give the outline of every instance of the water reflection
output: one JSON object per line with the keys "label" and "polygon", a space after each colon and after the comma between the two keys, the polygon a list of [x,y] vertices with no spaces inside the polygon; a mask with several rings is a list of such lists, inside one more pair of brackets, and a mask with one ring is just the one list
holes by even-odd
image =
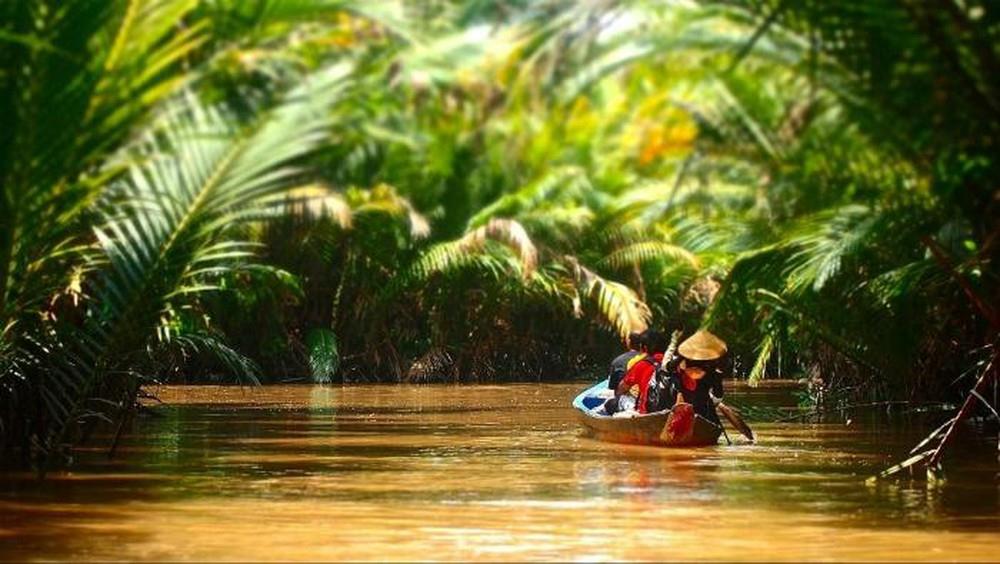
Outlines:
{"label": "water reflection", "polygon": [[[157,393],[172,406],[143,421],[116,461],[108,461],[98,452],[88,453],[74,470],[38,484],[29,476],[5,476],[0,483],[0,558],[250,559],[633,559],[700,558],[735,559],[923,558],[978,559],[994,558],[1000,500],[995,459],[971,457],[950,462],[950,482],[930,491],[920,481],[865,487],[862,479],[915,441],[922,428],[781,424],[757,425],[761,444],[692,449],[663,449],[601,443],[582,436],[566,405],[581,384],[508,386],[312,388],[164,388]],[[734,396],[777,405],[794,401],[788,387],[736,391]]]}

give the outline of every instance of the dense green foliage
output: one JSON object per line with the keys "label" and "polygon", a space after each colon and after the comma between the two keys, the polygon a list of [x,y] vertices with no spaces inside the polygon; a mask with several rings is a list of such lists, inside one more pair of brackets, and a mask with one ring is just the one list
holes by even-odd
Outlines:
{"label": "dense green foliage", "polygon": [[666,328],[707,326],[731,342],[740,375],[755,381],[772,374],[809,377],[817,397],[944,397],[970,387],[966,375],[993,355],[997,329],[997,137],[1000,126],[1000,9],[988,2],[949,0],[933,3],[903,1],[518,2],[234,0],[23,0],[0,8],[0,308],[0,451],[48,460],[99,420],[122,421],[144,382],[160,381],[391,381],[532,379],[569,377],[604,361],[620,336],[651,323]]}

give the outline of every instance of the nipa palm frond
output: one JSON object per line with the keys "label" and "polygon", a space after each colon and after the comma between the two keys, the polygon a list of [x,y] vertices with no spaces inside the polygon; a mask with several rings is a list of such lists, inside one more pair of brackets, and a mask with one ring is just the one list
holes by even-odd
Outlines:
{"label": "nipa palm frond", "polygon": [[701,265],[697,256],[682,247],[659,241],[642,241],[625,246],[615,250],[604,258],[602,262],[616,269],[635,264],[640,264],[654,260],[664,260],[670,262],[683,262],[696,269]]}
{"label": "nipa palm frond", "polygon": [[431,226],[429,222],[408,199],[398,193],[395,187],[382,183],[369,190],[361,190],[353,189],[348,191],[347,201],[357,216],[366,213],[384,213],[392,216],[406,218],[410,228],[410,236],[416,239],[425,239],[431,234]]}
{"label": "nipa palm frond", "polygon": [[590,188],[589,179],[583,171],[576,167],[562,167],[554,170],[514,192],[503,196],[474,215],[467,223],[470,229],[485,225],[491,218],[498,217],[518,218],[519,213],[529,212],[542,205],[557,199],[564,200],[580,196]]}
{"label": "nipa palm frond", "polygon": [[538,266],[538,253],[530,237],[521,224],[514,220],[493,218],[489,220],[486,224],[466,234],[459,242],[462,249],[480,249],[487,240],[495,240],[508,246],[519,256],[523,269],[523,276],[528,279]]}
{"label": "nipa palm frond", "polygon": [[606,279],[582,265],[573,257],[565,257],[582,289],[582,294],[587,298],[593,300],[602,316],[624,341],[630,332],[641,332],[647,328],[652,315],[649,308],[632,289],[621,283]]}
{"label": "nipa palm frond", "polygon": [[354,212],[346,198],[341,194],[322,184],[311,184],[292,189],[267,200],[272,202],[268,210],[268,216],[287,216],[300,217],[309,221],[314,221],[322,219],[329,219],[343,229],[350,230],[354,225]]}
{"label": "nipa palm frond", "polygon": [[160,314],[172,295],[185,291],[196,292],[206,287],[200,282],[205,274],[224,271],[232,258],[247,254],[242,248],[220,248],[216,238],[229,226],[243,218],[258,215],[268,199],[285,189],[297,171],[289,166],[315,148],[328,124],[331,105],[339,99],[350,70],[346,65],[327,69],[310,78],[281,104],[248,128],[237,128],[224,110],[203,106],[191,97],[183,98],[168,112],[159,132],[146,143],[145,155],[114,190],[124,202],[112,207],[95,233],[106,262],[90,284],[95,310],[71,345],[53,359],[52,382],[44,388],[57,395],[47,447],[59,445],[68,429],[120,361],[141,348],[156,327]]}
{"label": "nipa palm frond", "polygon": [[789,260],[790,268],[785,282],[791,292],[801,292],[809,289],[819,291],[840,272],[845,262],[866,243],[876,218],[867,206],[849,206],[847,207],[822,213],[802,223],[787,240],[786,246],[795,249]]}
{"label": "nipa palm frond", "polygon": [[[64,281],[66,250],[77,248],[89,234],[85,221],[107,180],[121,169],[105,166],[109,151],[128,137],[156,104],[175,91],[180,81],[179,62],[204,42],[204,26],[193,20],[178,31],[177,22],[189,16],[196,2],[192,0],[131,1],[126,3],[67,0],[56,5],[35,0],[5,4],[0,10],[4,31],[0,40],[0,88],[0,114],[5,116],[4,132],[0,136],[0,255],[7,257],[0,266],[0,322],[5,325],[17,316],[37,313],[35,298],[45,299]],[[115,8],[127,3],[124,11]]]}
{"label": "nipa palm frond", "polygon": [[383,291],[383,300],[416,283],[425,282],[434,274],[454,272],[473,264],[479,264],[499,277],[499,271],[511,269],[505,269],[493,260],[487,260],[491,255],[491,247],[487,243],[492,242],[499,243],[511,249],[519,257],[520,275],[525,280],[530,280],[538,265],[538,253],[529,235],[518,222],[506,219],[492,219],[485,225],[469,232],[459,239],[434,245],[423,251],[405,271],[394,279]]}

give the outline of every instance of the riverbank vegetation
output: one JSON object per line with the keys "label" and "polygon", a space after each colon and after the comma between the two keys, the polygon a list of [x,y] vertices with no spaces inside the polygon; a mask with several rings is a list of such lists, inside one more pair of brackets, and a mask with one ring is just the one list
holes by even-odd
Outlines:
{"label": "riverbank vegetation", "polygon": [[756,382],[773,375],[806,378],[815,402],[961,399],[980,377],[995,378],[998,288],[997,144],[1000,126],[1000,11],[992,3],[970,0],[931,3],[890,0],[833,3],[780,0],[537,2],[222,0],[21,1],[0,7],[0,304],[0,452],[49,465],[100,421],[124,424],[145,382],[255,382],[474,381],[561,379],[591,371],[617,349],[621,335],[650,324],[666,329],[708,327],[732,344],[738,376]]}

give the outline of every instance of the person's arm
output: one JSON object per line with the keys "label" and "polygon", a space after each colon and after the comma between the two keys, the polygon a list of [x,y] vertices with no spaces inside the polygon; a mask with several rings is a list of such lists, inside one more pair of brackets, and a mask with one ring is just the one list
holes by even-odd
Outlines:
{"label": "person's arm", "polygon": [[680,377],[677,373],[676,369],[668,373],[667,388],[666,394],[667,393],[669,400],[669,405],[666,407],[671,407],[676,404],[678,398],[683,398],[682,391],[683,388]]}
{"label": "person's arm", "polygon": [[608,388],[614,389],[620,381],[621,377],[621,372],[619,366],[618,368],[613,362],[609,370],[607,378],[608,380]]}
{"label": "person's arm", "polygon": [[710,396],[716,405],[720,403],[724,397],[725,392],[723,386],[723,375],[721,371],[713,369],[710,376],[712,379],[710,385]]}
{"label": "person's arm", "polygon": [[615,397],[617,398],[623,395],[628,391],[629,385],[627,381],[627,377],[623,378],[615,390]]}
{"label": "person's arm", "polygon": [[636,383],[635,374],[634,370],[629,370],[627,374],[623,377],[615,390],[615,396],[616,398],[627,393],[631,386]]}

